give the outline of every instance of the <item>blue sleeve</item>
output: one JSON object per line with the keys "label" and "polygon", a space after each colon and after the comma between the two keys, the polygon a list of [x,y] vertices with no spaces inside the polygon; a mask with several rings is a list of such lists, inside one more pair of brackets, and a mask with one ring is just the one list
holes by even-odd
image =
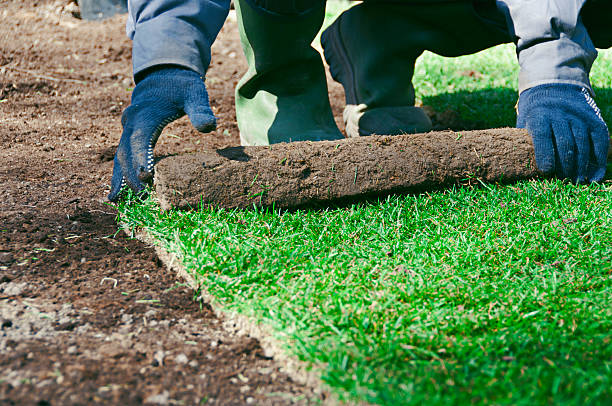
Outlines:
{"label": "blue sleeve", "polygon": [[496,0],[498,7],[506,13],[510,27],[517,41],[517,50],[520,67],[519,82],[519,92],[541,84],[556,83],[577,84],[590,90],[589,74],[593,63],[598,55],[580,16],[581,10],[587,0]]}
{"label": "blue sleeve", "polygon": [[133,69],[134,75],[143,70],[152,66],[163,64],[176,64],[193,70],[204,76],[211,60],[211,47],[228,14],[230,6],[230,0],[128,0],[128,7],[129,14],[126,29],[128,35],[133,42]]}

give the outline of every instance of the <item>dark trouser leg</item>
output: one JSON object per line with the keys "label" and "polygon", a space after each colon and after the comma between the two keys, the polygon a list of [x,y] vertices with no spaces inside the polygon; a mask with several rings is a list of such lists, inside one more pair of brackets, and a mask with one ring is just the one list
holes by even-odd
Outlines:
{"label": "dark trouser leg", "polygon": [[333,77],[344,86],[347,105],[344,116],[347,134],[353,136],[376,134],[396,134],[428,131],[432,123],[421,109],[414,107],[415,97],[412,82],[415,61],[425,49],[446,56],[457,56],[473,53],[501,43],[510,41],[503,18],[497,11],[494,2],[453,1],[428,3],[398,0],[393,2],[383,1],[367,1],[344,12],[323,34],[322,39],[326,60],[330,66]]}
{"label": "dark trouser leg", "polygon": [[324,66],[320,54],[311,47],[311,43],[320,29],[324,19],[325,0],[238,0],[236,4],[242,45],[250,68],[237,86],[236,101],[237,118],[243,145],[264,145],[281,142],[331,140],[343,138],[335,123],[329,102]]}
{"label": "dark trouser leg", "polygon": [[612,8],[612,2],[608,0],[588,0],[582,11],[582,16],[584,23],[595,46],[599,48],[608,48],[612,47],[612,30],[611,26]]}

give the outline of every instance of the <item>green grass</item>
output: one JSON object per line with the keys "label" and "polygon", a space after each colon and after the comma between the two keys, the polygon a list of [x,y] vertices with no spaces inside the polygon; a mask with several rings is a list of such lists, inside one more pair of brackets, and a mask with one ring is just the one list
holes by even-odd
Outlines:
{"label": "green grass", "polygon": [[[479,123],[481,127],[491,127],[514,126],[516,115],[514,108],[517,102],[518,65],[513,44],[498,46],[473,55],[454,58],[444,58],[426,51],[418,60],[415,71],[414,82],[417,100],[441,112],[449,109],[458,113],[463,120]],[[593,66],[591,81],[596,94],[596,98],[604,118],[608,123],[612,123],[612,54],[612,50],[603,50]],[[468,76],[467,72],[475,72],[475,76]]]}
{"label": "green grass", "polygon": [[612,345],[609,338],[612,325],[612,185],[575,186],[556,181],[522,183],[515,186],[459,189],[418,196],[393,197],[376,204],[362,204],[340,209],[294,212],[209,210],[161,213],[152,200],[142,205],[126,204],[121,207],[122,220],[135,227],[144,227],[162,243],[182,257],[185,267],[202,276],[206,289],[227,306],[267,323],[287,339],[288,348],[304,360],[324,366],[324,380],[331,386],[368,401],[384,404],[457,403],[477,402],[519,404],[551,403],[560,404],[604,404],[612,400]]}
{"label": "green grass", "polygon": [[346,0],[327,0],[326,6],[325,21],[322,30],[326,28],[344,11],[356,4],[354,1]]}
{"label": "green grass", "polygon": [[[322,368],[324,381],[343,398],[359,399],[378,404],[612,404],[612,182],[582,187],[556,180],[522,182],[512,186],[482,185],[413,196],[393,196],[381,201],[328,209],[287,212],[260,209],[229,211],[221,209],[161,212],[153,199],[140,204],[127,200],[119,207],[122,222],[145,229],[169,250],[178,254],[186,268],[200,276],[207,290],[225,306],[257,319],[285,342],[289,352]],[[420,58],[415,77],[418,99],[440,111],[452,109],[466,119],[488,126],[513,126],[515,116],[517,66],[512,46],[500,46],[472,56],[448,59],[427,53]],[[612,52],[606,50],[597,62],[591,76],[605,120],[612,123]],[[461,75],[469,69],[480,73],[474,77]]]}

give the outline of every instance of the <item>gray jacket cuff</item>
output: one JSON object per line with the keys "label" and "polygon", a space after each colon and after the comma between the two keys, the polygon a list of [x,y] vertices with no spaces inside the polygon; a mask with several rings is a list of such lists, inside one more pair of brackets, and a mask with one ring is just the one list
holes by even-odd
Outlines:
{"label": "gray jacket cuff", "polygon": [[598,55],[579,14],[587,0],[497,0],[498,8],[506,14],[511,34],[515,37],[520,68],[519,81],[519,92],[541,84],[554,83],[577,84],[590,90],[589,74],[593,63]]}
{"label": "gray jacket cuff", "polygon": [[589,74],[592,65],[597,56],[597,52],[594,47],[590,49],[568,38],[543,42],[519,51],[518,56],[520,67],[518,88],[520,93],[528,89],[542,84],[555,83],[575,84],[584,87],[592,92],[589,78]]}
{"label": "gray jacket cuff", "polygon": [[211,47],[226,18],[229,11],[229,0],[130,0],[128,4],[129,13],[126,29],[128,35],[133,41],[132,57],[134,75],[150,67],[162,64],[175,64],[191,69],[204,76],[210,63],[211,55]]}

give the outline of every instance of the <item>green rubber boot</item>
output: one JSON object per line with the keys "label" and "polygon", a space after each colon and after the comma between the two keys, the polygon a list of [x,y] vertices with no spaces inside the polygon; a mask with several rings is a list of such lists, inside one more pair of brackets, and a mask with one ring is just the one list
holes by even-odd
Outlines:
{"label": "green rubber boot", "polygon": [[[236,88],[236,110],[242,145],[266,145],[280,142],[334,140],[345,138],[336,126],[330,106],[324,66],[321,56],[311,45],[323,22],[326,4],[322,1],[307,3],[315,5],[300,13],[275,13],[272,5],[266,9],[254,5],[253,0],[237,0],[236,5],[241,39],[249,69]],[[279,0],[279,9],[286,8],[287,0]],[[264,4],[275,4],[272,0]]]}
{"label": "green rubber boot", "polygon": [[425,49],[446,56],[455,56],[469,54],[510,40],[503,17],[497,10],[494,2],[442,1],[433,4],[414,3],[407,1],[390,3],[382,1],[365,2],[346,11],[324,32],[321,38],[325,56],[334,79],[342,84],[345,90],[346,102],[344,117],[347,136],[354,137],[375,134],[393,135],[431,131],[432,122],[422,109],[415,107],[415,94],[412,82],[415,61]]}

